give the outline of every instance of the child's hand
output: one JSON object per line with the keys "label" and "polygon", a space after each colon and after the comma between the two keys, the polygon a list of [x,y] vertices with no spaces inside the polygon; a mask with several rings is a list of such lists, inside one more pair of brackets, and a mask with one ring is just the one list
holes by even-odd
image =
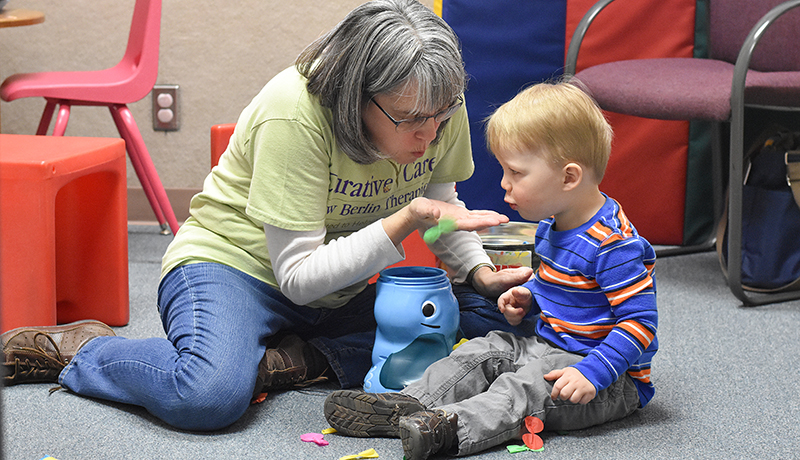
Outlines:
{"label": "child's hand", "polygon": [[592,383],[579,371],[573,367],[566,367],[566,368],[554,370],[545,375],[544,378],[549,381],[556,380],[551,395],[552,400],[560,399],[578,404],[586,404],[592,400],[596,395],[596,389]]}
{"label": "child's hand", "polygon": [[503,314],[510,325],[514,326],[520,324],[525,315],[529,312],[532,304],[532,294],[530,290],[521,286],[517,286],[508,290],[499,297],[497,302],[499,311]]}

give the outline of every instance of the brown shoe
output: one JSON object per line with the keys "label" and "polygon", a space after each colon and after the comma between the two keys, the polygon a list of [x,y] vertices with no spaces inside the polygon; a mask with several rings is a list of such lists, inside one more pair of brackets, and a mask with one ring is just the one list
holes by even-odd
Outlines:
{"label": "brown shoe", "polygon": [[406,417],[401,417],[399,424],[400,435],[406,460],[424,460],[436,453],[445,451],[455,446],[457,442],[457,413],[449,414],[441,410],[418,412]]}
{"label": "brown shoe", "polygon": [[66,365],[87,342],[99,336],[115,336],[114,330],[99,321],[87,320],[58,326],[36,327],[21,327],[8,331],[0,336],[4,357],[3,362],[4,372],[3,381],[6,386],[22,383],[32,383],[43,382],[56,383],[60,373]]}
{"label": "brown shoe", "polygon": [[324,414],[329,424],[339,432],[347,436],[364,437],[399,437],[398,425],[400,417],[425,410],[424,406],[414,397],[399,393],[368,393],[352,390],[336,390],[328,396],[324,404]]}
{"label": "brown shoe", "polygon": [[254,396],[271,390],[275,390],[305,387],[317,383],[327,381],[328,377],[323,375],[329,368],[327,360],[323,354],[314,347],[305,342],[294,334],[282,337],[275,348],[268,348],[258,367],[258,374],[254,391]]}

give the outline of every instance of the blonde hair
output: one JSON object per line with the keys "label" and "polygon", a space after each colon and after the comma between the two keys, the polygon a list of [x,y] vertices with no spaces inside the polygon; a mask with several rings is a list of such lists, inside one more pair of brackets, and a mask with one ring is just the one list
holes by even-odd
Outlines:
{"label": "blonde hair", "polygon": [[579,83],[574,78],[569,81],[536,84],[518,93],[515,97],[498,108],[489,118],[486,133],[489,150],[495,152],[505,149],[541,151],[557,166],[572,161],[592,169],[598,181],[602,179],[610,154],[613,131],[597,104],[588,94],[578,87]]}

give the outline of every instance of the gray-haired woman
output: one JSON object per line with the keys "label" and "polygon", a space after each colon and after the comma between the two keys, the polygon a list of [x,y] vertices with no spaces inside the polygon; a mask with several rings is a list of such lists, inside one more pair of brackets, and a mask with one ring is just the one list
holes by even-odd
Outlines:
{"label": "gray-haired woman", "polygon": [[[473,173],[467,117],[462,98],[466,79],[457,39],[451,29],[427,8],[412,0],[376,0],[357,7],[334,29],[308,47],[293,66],[274,77],[241,114],[229,146],[191,203],[191,214],[164,255],[158,307],[168,339],[131,340],[113,336],[113,331],[96,322],[11,331],[3,335],[5,363],[15,362],[18,370],[5,379],[10,383],[51,379],[79,394],[142,406],[168,423],[184,429],[213,430],[232,424],[244,413],[254,393],[335,378],[344,387],[360,386],[370,366],[376,324],[372,312],[376,291],[366,281],[378,271],[405,258],[401,241],[413,231],[426,230],[446,215],[456,218],[460,230],[443,236],[430,248],[452,271],[461,308],[461,328],[468,338],[499,328],[527,336],[533,329],[511,328],[488,300],[531,276],[531,269],[494,271],[477,235],[469,231],[507,221],[506,217],[490,211],[470,211],[456,198],[455,182],[467,179]],[[54,357],[37,373],[24,372],[25,351],[44,336]]]}

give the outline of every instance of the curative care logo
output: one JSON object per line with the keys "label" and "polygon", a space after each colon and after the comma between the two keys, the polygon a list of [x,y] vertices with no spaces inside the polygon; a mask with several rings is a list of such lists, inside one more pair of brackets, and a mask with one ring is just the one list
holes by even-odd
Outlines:
{"label": "curative care logo", "polygon": [[[342,216],[373,214],[405,205],[415,198],[424,194],[428,182],[424,178],[432,173],[436,158],[429,158],[414,163],[402,166],[394,177],[376,177],[372,174],[367,180],[355,180],[343,177],[332,172],[330,181],[329,196],[335,201],[345,201],[345,203],[328,204],[327,213]],[[417,182],[418,186],[412,189],[407,189],[402,185]]]}

